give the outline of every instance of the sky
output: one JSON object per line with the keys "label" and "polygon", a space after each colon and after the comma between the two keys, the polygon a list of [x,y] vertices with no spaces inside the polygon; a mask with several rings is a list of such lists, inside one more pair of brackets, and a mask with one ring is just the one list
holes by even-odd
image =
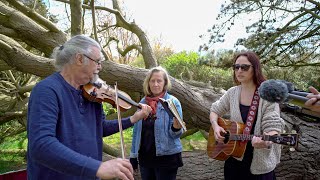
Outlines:
{"label": "sky", "polygon": [[[219,12],[222,3],[225,3],[225,0],[145,0],[122,0],[124,11],[134,19],[136,24],[146,32],[151,42],[156,39],[160,39],[162,44],[173,49],[177,52],[185,50],[188,51],[198,51],[200,45],[206,41],[199,38],[200,35],[207,34],[207,30],[216,22],[216,18]],[[230,33],[226,34],[226,41],[222,44],[216,44],[212,47],[216,50],[221,49],[232,49],[235,42],[241,36],[245,36],[245,29],[241,23],[237,23]],[[57,8],[52,0],[48,0],[51,4],[49,9],[53,14],[59,9],[64,11],[64,7]],[[63,3],[57,3],[61,5]]]}
{"label": "sky", "polygon": [[[215,22],[222,3],[225,3],[225,0],[150,0],[125,0],[123,5],[127,8],[126,12],[132,13],[132,16],[135,21],[141,28],[147,32],[150,38],[161,37],[165,45],[168,45],[178,52],[183,50],[192,51],[197,51],[200,45],[205,42],[199,38],[199,36],[206,33],[208,29],[212,27]],[[213,46],[216,49],[232,49],[238,37],[245,37],[245,29],[243,23],[239,23],[232,29],[233,31],[227,34],[226,42],[222,44],[217,44]]]}
{"label": "sky", "polygon": [[199,35],[205,33],[208,28],[212,26],[213,21],[216,17],[220,6],[217,0],[196,0],[198,1],[190,0],[130,0],[124,1],[124,5],[127,6],[129,13],[131,13],[136,22],[141,28],[147,32],[150,37],[161,37],[165,44],[178,51],[185,50],[197,50],[202,43]]}

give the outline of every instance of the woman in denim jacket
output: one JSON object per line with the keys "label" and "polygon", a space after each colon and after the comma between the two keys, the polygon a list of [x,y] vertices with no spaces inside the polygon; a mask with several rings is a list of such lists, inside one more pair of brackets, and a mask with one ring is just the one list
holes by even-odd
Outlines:
{"label": "woman in denim jacket", "polygon": [[143,121],[140,121],[134,125],[133,133],[132,146],[130,156],[130,161],[132,164],[134,169],[137,170],[139,161],[141,176],[143,180],[175,180],[178,168],[179,167],[183,166],[181,154],[182,150],[182,145],[180,141],[180,137],[183,133],[183,129],[176,119],[169,115],[159,101],[159,98],[168,99],[172,99],[173,103],[175,104],[180,115],[182,118],[182,110],[181,105],[178,99],[167,92],[171,85],[168,73],[161,67],[155,67],[148,72],[143,85],[145,96],[139,103],[147,104],[152,107],[152,113],[157,118],[148,118]]}

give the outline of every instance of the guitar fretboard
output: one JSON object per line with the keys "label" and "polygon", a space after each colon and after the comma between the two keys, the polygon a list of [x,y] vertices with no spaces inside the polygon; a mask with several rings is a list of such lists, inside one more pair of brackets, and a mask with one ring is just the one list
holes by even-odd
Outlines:
{"label": "guitar fretboard", "polygon": [[245,141],[252,140],[253,136],[260,137],[262,137],[262,140],[267,141],[271,141],[278,144],[288,145],[293,146],[297,144],[297,135],[289,135],[291,134],[283,135],[285,134],[277,135],[254,135],[236,134],[227,134],[226,137],[228,140],[239,141]]}

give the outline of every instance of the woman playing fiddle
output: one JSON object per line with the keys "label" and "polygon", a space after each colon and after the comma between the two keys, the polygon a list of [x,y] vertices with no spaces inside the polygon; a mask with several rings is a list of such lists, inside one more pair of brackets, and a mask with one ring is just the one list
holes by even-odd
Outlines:
{"label": "woman playing fiddle", "polygon": [[[282,133],[283,125],[283,120],[280,118],[279,105],[275,103],[268,102],[260,98],[257,90],[259,86],[265,79],[262,74],[261,64],[257,55],[252,52],[244,52],[239,54],[235,57],[233,67],[234,81],[237,85],[237,86],[230,88],[219,100],[212,104],[210,111],[210,120],[214,133],[215,138],[219,143],[223,143],[224,137],[220,134],[227,133],[217,122],[217,118],[229,112],[230,114],[230,120],[245,123],[244,133],[249,134],[261,135],[263,134],[272,135]],[[276,166],[280,161],[280,154],[281,149],[280,145],[274,144],[269,141],[264,141],[259,137],[254,136],[252,140],[247,142],[244,154],[240,159],[236,159],[230,156],[225,162],[224,169],[224,176],[225,180],[239,179],[262,180],[271,180],[276,179],[274,171]]]}
{"label": "woman playing fiddle", "polygon": [[167,92],[171,85],[168,74],[164,68],[156,67],[149,71],[146,77],[143,85],[145,96],[139,103],[147,104],[152,107],[152,113],[156,115],[157,119],[147,118],[146,120],[137,122],[134,126],[132,144],[130,156],[130,161],[132,164],[134,169],[138,169],[138,161],[139,163],[141,176],[143,180],[175,180],[178,168],[179,167],[183,166],[181,154],[182,150],[182,145],[180,141],[180,137],[183,132],[182,128],[177,119],[169,116],[159,101],[159,98],[168,99],[172,99],[173,103],[175,104],[180,115],[182,118],[182,109],[179,100]]}

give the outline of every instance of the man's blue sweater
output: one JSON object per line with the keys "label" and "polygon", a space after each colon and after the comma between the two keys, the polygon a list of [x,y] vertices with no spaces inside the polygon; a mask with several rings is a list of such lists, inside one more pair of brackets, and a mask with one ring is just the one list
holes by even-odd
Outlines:
{"label": "man's blue sweater", "polygon": [[[33,180],[41,180],[45,179],[60,180],[91,179],[96,179],[96,173],[101,163],[102,157],[102,137],[110,135],[119,131],[117,120],[105,120],[105,116],[103,112],[102,105],[98,103],[91,102],[83,98],[82,91],[76,89],[66,82],[62,76],[58,73],[54,74],[41,81],[33,88],[28,105],[28,123],[27,127],[28,137],[28,165],[27,167],[28,179]],[[123,118],[122,123],[124,129],[132,126],[129,118]]]}

